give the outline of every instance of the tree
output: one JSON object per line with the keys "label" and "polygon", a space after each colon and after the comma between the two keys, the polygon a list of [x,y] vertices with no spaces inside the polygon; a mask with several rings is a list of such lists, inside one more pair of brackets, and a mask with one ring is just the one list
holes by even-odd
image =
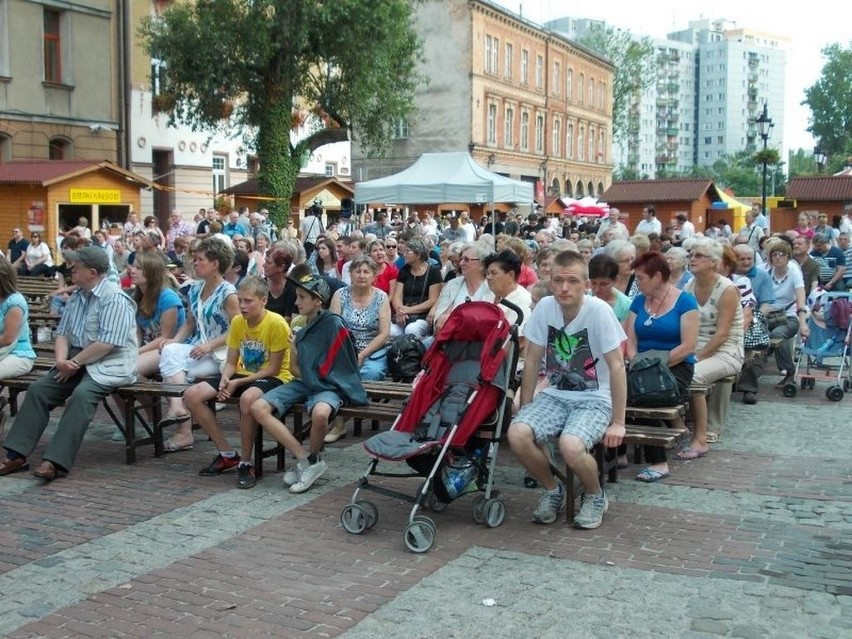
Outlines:
{"label": "tree", "polygon": [[826,62],[816,83],[805,90],[805,99],[802,103],[811,109],[810,125],[807,130],[819,141],[822,148],[829,156],[846,153],[852,141],[852,111],[848,108],[852,101],[852,47],[845,49],[835,42],[821,50]]}
{"label": "tree", "polygon": [[[421,45],[413,25],[413,4],[407,0],[336,0],[332,2],[321,0],[199,0],[171,5],[161,16],[147,18],[140,29],[149,53],[164,63],[165,77],[162,102],[171,106],[171,120],[207,130],[225,129],[244,136],[260,158],[259,191],[276,199],[270,205],[270,212],[279,225],[287,219],[293,186],[304,156],[325,144],[347,140],[353,128],[358,131],[359,143],[371,153],[381,155],[391,140],[394,124],[414,111],[414,91],[423,78],[417,68],[421,58]],[[294,142],[291,131],[305,124],[310,125],[309,136]]]}
{"label": "tree", "polygon": [[637,38],[628,31],[594,22],[581,37],[578,42],[609,59],[614,65],[613,85],[612,89],[613,99],[612,134],[613,139],[618,140],[626,133],[630,107],[656,79],[654,71],[655,58],[653,42],[649,37]]}

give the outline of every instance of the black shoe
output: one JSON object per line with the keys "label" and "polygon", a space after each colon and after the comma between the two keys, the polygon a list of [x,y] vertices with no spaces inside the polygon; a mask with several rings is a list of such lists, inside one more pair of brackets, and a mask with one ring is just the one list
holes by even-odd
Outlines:
{"label": "black shoe", "polygon": [[238,468],[238,478],[237,487],[240,489],[249,489],[254,487],[257,482],[255,475],[253,466],[249,464],[241,464]]}
{"label": "black shoe", "polygon": [[240,462],[240,456],[236,455],[233,457],[224,457],[219,453],[208,466],[199,471],[199,475],[204,476],[215,476],[238,467]]}
{"label": "black shoe", "polygon": [[758,401],[756,393],[747,391],[743,393],[743,403],[749,405],[755,405]]}
{"label": "black shoe", "polygon": [[525,475],[523,479],[524,486],[527,488],[538,488],[538,482],[536,478],[529,475]]}

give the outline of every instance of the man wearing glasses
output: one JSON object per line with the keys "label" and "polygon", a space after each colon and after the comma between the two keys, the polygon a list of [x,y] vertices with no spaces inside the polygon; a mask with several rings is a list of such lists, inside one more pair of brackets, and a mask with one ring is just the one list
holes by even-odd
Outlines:
{"label": "man wearing glasses", "polygon": [[8,245],[8,253],[7,257],[13,267],[17,268],[23,261],[26,251],[29,246],[29,243],[22,233],[19,227],[12,230],[13,236]]}

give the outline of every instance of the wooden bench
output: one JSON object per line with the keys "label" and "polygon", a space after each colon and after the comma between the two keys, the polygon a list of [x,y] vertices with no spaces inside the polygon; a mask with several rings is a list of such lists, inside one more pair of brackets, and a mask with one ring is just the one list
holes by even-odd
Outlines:
{"label": "wooden bench", "polygon": [[59,288],[57,280],[52,278],[48,278],[25,276],[18,276],[17,281],[17,291],[21,293],[28,301],[37,303],[46,301],[52,293]]}
{"label": "wooden bench", "polygon": [[[654,446],[670,449],[675,448],[689,431],[684,428],[666,428],[633,424],[627,424],[623,444],[632,445],[641,450],[641,446]],[[591,452],[597,463],[600,484],[603,489],[605,485],[605,480],[610,483],[617,483],[617,458],[616,449],[608,449],[601,442],[595,446]],[[574,505],[576,497],[574,486],[574,473],[566,464],[564,473],[551,462],[551,469],[554,475],[562,481],[566,492],[566,519],[570,525],[574,523]],[[680,409],[658,409],[670,411]]]}

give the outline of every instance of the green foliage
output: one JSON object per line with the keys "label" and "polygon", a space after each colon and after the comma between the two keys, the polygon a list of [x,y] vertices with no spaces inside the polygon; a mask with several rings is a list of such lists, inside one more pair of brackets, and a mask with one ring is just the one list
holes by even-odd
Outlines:
{"label": "green foliage", "polygon": [[[762,162],[756,161],[760,153],[754,154],[747,151],[742,151],[732,155],[723,157],[713,164],[711,177],[718,188],[729,189],[738,195],[752,195],[762,193]],[[778,161],[774,163],[767,162],[767,195],[782,195],[786,180],[777,150],[767,149],[774,152],[774,156]]]}
{"label": "green foliage", "polygon": [[[190,125],[195,130],[218,130],[242,137],[258,151],[260,163],[259,185],[275,198],[270,210],[276,223],[283,224],[289,212],[289,201],[302,156],[325,144],[347,140],[352,130],[357,130],[361,146],[379,156],[391,142],[394,123],[414,110],[414,91],[423,79],[418,70],[422,49],[413,24],[413,4],[407,0],[337,0],[332,3],[316,0],[200,0],[186,3],[172,3],[162,16],[145,18],[140,30],[149,54],[165,62],[165,86],[160,101],[169,107],[171,121]],[[289,134],[297,123],[293,113],[313,113],[311,134],[296,145]]]}
{"label": "green foliage", "polygon": [[852,101],[852,48],[842,48],[838,43],[827,45],[821,52],[826,60],[818,80],[811,86],[805,90],[805,99],[802,103],[811,109],[810,125],[807,130],[818,139],[823,150],[831,156],[847,152],[852,135],[852,111],[848,108]]}
{"label": "green foliage", "polygon": [[754,156],[754,160],[756,164],[761,164],[765,163],[771,165],[777,165],[780,161],[780,154],[776,149],[770,148],[759,150]]}
{"label": "green foliage", "polygon": [[654,71],[655,56],[653,42],[649,37],[637,38],[627,31],[600,24],[593,24],[580,39],[580,43],[612,61],[615,68],[614,72],[612,92],[613,96],[613,111],[612,138],[617,140],[627,133],[628,115],[631,106],[656,79]]}

